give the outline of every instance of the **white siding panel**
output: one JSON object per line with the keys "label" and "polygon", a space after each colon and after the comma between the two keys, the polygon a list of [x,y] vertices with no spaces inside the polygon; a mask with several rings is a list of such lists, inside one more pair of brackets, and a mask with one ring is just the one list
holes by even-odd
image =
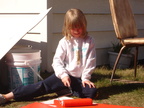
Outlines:
{"label": "white siding panel", "polygon": [[54,0],[54,5],[53,3],[54,9],[54,13],[65,13],[68,9],[73,8],[78,8],[87,13],[109,13],[109,7],[108,2],[109,4],[108,0]]}
{"label": "white siding panel", "polygon": [[134,14],[144,14],[144,0],[129,0]]}
{"label": "white siding panel", "polygon": [[63,23],[64,19],[64,14],[54,14],[53,17],[54,22],[53,23],[53,33],[58,33],[62,32]]}
{"label": "white siding panel", "polygon": [[[88,14],[85,15],[87,20],[88,25],[87,27],[88,29],[86,30],[91,31],[107,31],[114,30],[112,23],[111,16],[109,15],[96,15],[98,14],[92,15],[86,15]],[[64,16],[64,14],[54,14],[54,23],[53,21],[54,25],[53,25],[54,27],[53,32],[56,33],[58,33],[62,31],[63,22]]]}
{"label": "white siding panel", "polygon": [[[33,42],[41,43],[42,38],[39,33],[35,34],[28,34],[23,37],[22,40],[27,40]],[[29,39],[27,38],[32,37]]]}
{"label": "white siding panel", "polygon": [[63,35],[59,33],[58,34],[54,34],[53,37],[52,41],[53,40],[54,40],[53,43],[52,47],[51,45],[52,49],[52,53],[55,53],[55,51],[59,42],[59,40],[63,38]]}
{"label": "white siding panel", "polygon": [[46,10],[47,5],[47,1],[45,0],[0,0],[0,8],[1,6],[0,11],[0,13],[35,13],[33,12],[37,13],[43,11],[45,8]]}
{"label": "white siding panel", "polygon": [[114,29],[112,23],[111,16],[109,15],[100,15],[96,14],[98,15],[86,15],[87,20],[88,24],[88,31],[106,31],[113,30]]}
{"label": "white siding panel", "polygon": [[[116,34],[115,34],[112,22],[111,15],[109,7],[109,0],[53,0],[53,19],[51,27],[52,29],[52,36],[49,38],[54,41],[52,42],[50,42],[51,50],[52,51],[48,53],[54,54],[55,50],[60,39],[63,37],[61,33],[63,24],[63,19],[66,11],[71,8],[78,8],[82,10],[87,18],[88,26],[87,28],[90,36],[93,36],[96,42],[97,58],[97,65],[109,64],[108,63],[108,51],[112,45],[111,43],[113,42],[117,42],[120,41],[116,38]],[[139,36],[142,37],[144,36],[144,31],[143,33],[144,27],[144,20],[143,22],[144,16],[144,0],[130,0],[130,2],[132,6],[133,11],[134,11],[136,23],[139,30]],[[141,53],[142,46],[139,51],[140,51],[139,55],[139,59],[144,58],[143,55],[142,51]]]}
{"label": "white siding panel", "polygon": [[107,32],[101,31],[103,32],[89,32],[89,35],[93,37],[95,39],[96,45],[96,49],[98,49],[103,48],[101,49],[106,48],[107,48],[111,47],[113,42],[118,42],[119,41],[116,37],[115,32],[111,31]]}
{"label": "white siding panel", "polygon": [[101,49],[96,49],[96,65],[98,66],[105,65],[109,64],[109,55],[108,54],[109,48],[99,48]]}
{"label": "white siding panel", "polygon": [[140,47],[139,48],[138,59],[141,60],[139,59],[144,59],[144,47],[142,46]]}
{"label": "white siding panel", "polygon": [[[144,59],[144,46],[142,46],[139,48],[139,52],[138,59]],[[138,33],[138,37],[144,37],[144,28],[143,30],[139,30]]]}
{"label": "white siding panel", "polygon": [[[27,26],[24,24],[29,24],[36,15],[1,15],[0,13],[0,27],[2,31],[1,30],[0,35],[6,36],[8,32],[10,34],[12,32],[17,32],[18,31],[20,26]],[[35,28],[30,32],[35,32],[33,31],[37,32],[40,32],[40,29],[37,29],[37,27]]]}
{"label": "white siding panel", "polygon": [[[115,32],[113,31],[110,31],[106,32],[89,32],[89,35],[93,37],[95,39],[96,45],[96,53],[97,51],[96,56],[97,56],[96,61],[97,66],[102,65],[108,64],[109,63],[108,58],[108,50],[109,52],[111,45],[112,47],[112,42],[118,42],[118,40],[115,35]],[[52,40],[54,40],[53,43],[52,47],[51,45],[52,49],[52,55],[54,56],[55,51],[57,47],[59,40],[63,37],[62,34],[58,33],[54,33],[56,34],[53,34]]]}
{"label": "white siding panel", "polygon": [[[111,47],[113,42],[118,42],[119,41],[116,37],[115,32],[111,31],[107,32],[89,32],[88,35],[93,37],[96,43],[96,49],[103,49],[104,48],[105,49]],[[51,45],[52,49],[52,52],[55,53],[55,50],[57,46],[60,39],[63,38],[63,35],[59,33],[55,33],[57,34],[53,34],[52,40],[54,40],[53,43],[52,47]],[[106,38],[108,39],[105,39]]]}
{"label": "white siding panel", "polygon": [[142,15],[143,14],[139,15],[135,15],[135,20],[137,25],[137,29],[144,29],[144,14]]}
{"label": "white siding panel", "polygon": [[140,30],[138,30],[138,37],[144,37],[144,29]]}

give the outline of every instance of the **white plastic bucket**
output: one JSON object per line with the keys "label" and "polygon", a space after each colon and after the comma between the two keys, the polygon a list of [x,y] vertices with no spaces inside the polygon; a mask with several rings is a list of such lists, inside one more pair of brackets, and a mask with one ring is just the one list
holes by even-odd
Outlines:
{"label": "white plastic bucket", "polygon": [[40,76],[40,65],[41,63],[40,50],[24,49],[20,50],[22,49],[14,49],[16,50],[11,50],[6,56],[6,63],[8,67],[9,79],[9,86],[10,90],[12,90],[17,87],[22,85],[26,85],[35,83],[39,81],[41,77]]}

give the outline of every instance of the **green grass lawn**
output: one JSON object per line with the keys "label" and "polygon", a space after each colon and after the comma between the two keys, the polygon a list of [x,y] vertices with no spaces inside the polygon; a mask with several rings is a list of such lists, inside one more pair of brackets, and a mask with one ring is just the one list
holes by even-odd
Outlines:
{"label": "green grass lawn", "polygon": [[113,81],[111,85],[110,80],[110,78],[112,70],[110,70],[104,67],[95,70],[95,71],[93,75],[93,80],[97,86],[98,90],[98,96],[95,102],[100,103],[112,104],[117,105],[133,106],[136,107],[144,107],[144,73],[144,69],[142,66],[138,68],[137,72],[137,76],[136,78],[132,77],[134,76],[134,70],[132,69],[120,70],[116,70],[116,73],[115,78],[120,79],[117,81]]}
{"label": "green grass lawn", "polygon": [[[129,106],[138,107],[144,107],[144,67],[140,66],[139,65],[137,72],[137,76],[136,78],[132,77],[134,76],[134,70],[132,69],[120,70],[116,70],[116,75],[113,77],[119,80],[114,80],[111,84],[110,82],[110,78],[112,70],[105,67],[96,68],[92,76],[92,80],[95,84],[98,90],[98,94],[94,100],[93,101],[97,103],[101,103],[119,105]],[[31,103],[38,101],[39,102],[48,100],[52,99],[57,98],[57,95],[55,94],[48,94],[50,95],[45,95],[37,98],[34,100],[27,102],[21,101],[23,102],[16,102],[13,100],[2,106],[0,106],[0,108],[19,108],[28,104]],[[41,75],[44,77],[46,77],[49,75],[46,73]]]}

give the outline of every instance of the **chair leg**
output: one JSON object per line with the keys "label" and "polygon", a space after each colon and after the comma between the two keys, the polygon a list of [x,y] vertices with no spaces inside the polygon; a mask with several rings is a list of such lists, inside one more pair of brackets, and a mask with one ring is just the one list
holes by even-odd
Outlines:
{"label": "chair leg", "polygon": [[136,49],[134,61],[134,77],[136,78],[137,69],[137,65],[138,53],[138,47],[136,47]]}
{"label": "chair leg", "polygon": [[120,51],[114,65],[111,77],[110,82],[112,82],[114,74],[115,74],[115,71],[118,63],[120,59],[120,57],[124,48],[126,47],[124,46],[123,46]]}

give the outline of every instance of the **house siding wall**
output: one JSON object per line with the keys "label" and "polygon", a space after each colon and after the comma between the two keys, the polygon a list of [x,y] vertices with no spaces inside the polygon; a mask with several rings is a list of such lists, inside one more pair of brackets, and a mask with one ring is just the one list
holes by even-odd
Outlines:
{"label": "house siding wall", "polygon": [[53,32],[52,33],[51,40],[55,40],[51,42],[51,50],[53,55],[49,58],[53,58],[53,56],[54,54],[59,40],[63,37],[61,33],[62,29],[64,16],[66,11],[71,8],[77,8],[81,9],[84,13],[86,17],[88,24],[87,30],[88,30],[89,35],[95,38],[96,43],[97,57],[97,61],[96,59],[97,65],[109,64],[108,63],[108,56],[107,51],[111,45],[111,42],[109,41],[117,41],[115,38],[115,34],[113,30],[113,27],[110,13],[109,8],[109,4],[108,0],[88,0],[90,1],[84,0],[53,0],[53,23],[52,27]]}
{"label": "house siding wall", "polygon": [[[97,66],[100,65],[110,64],[109,63],[108,56],[108,52],[112,46],[111,42],[118,42],[118,41],[115,34],[112,22],[110,10],[109,5],[109,0],[53,0],[53,19],[51,39],[53,40],[51,43],[51,58],[52,58],[54,54],[59,40],[63,37],[61,33],[61,31],[63,23],[63,19],[66,11],[71,8],[77,8],[81,9],[84,13],[87,19],[88,25],[88,31],[89,35],[94,37],[96,42],[97,59],[96,60]],[[137,25],[139,34],[139,37],[143,37],[144,35],[144,23],[143,19],[144,15],[144,1],[142,0],[130,0],[130,3],[132,7]],[[143,48],[142,46],[139,50],[139,55],[138,59],[142,59],[144,58]]]}
{"label": "house siding wall", "polygon": [[[63,21],[65,13],[68,9],[73,8],[77,8],[81,9],[84,13],[87,19],[88,25],[88,32],[90,36],[94,37],[96,42],[97,60],[96,59],[97,66],[100,65],[108,64],[109,63],[108,58],[108,51],[110,50],[112,41],[113,42],[117,42],[118,41],[115,34],[112,22],[111,17],[109,6],[109,0],[22,0],[24,1],[18,0],[0,0],[0,20],[12,20],[12,19],[17,22],[23,21],[36,15],[47,8],[52,7],[52,9],[46,18],[36,27],[22,39],[17,43],[20,45],[32,45],[34,49],[38,49],[42,50],[42,71],[49,71],[49,72],[53,71],[52,67],[51,66],[53,57],[57,46],[60,39],[63,37],[61,32],[62,30]],[[138,29],[139,37],[144,37],[144,1],[142,0],[129,0],[132,7],[132,8]],[[144,53],[143,51],[144,47],[139,48],[139,59],[144,59]],[[8,22],[6,26],[10,26],[8,24]],[[13,18],[15,17],[16,19]]]}
{"label": "house siding wall", "polygon": [[[142,0],[129,0],[130,2],[131,7],[134,14],[135,19],[138,31],[138,37],[144,37],[144,1]],[[144,59],[144,47],[142,46],[140,47],[139,48],[139,53],[138,58],[139,60]]]}

